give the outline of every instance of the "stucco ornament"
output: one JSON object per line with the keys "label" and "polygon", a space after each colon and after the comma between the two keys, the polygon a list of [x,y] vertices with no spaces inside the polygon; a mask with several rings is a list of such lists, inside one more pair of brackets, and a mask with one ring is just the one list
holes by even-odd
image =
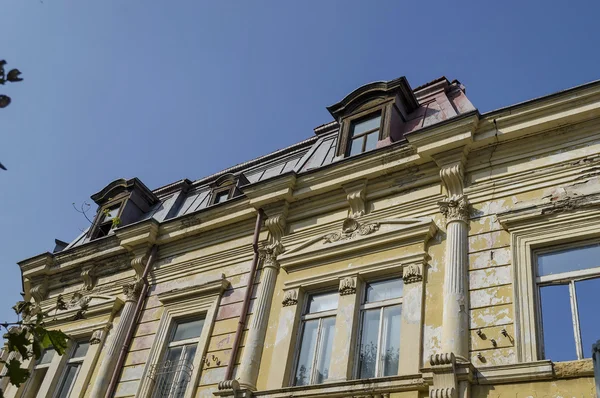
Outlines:
{"label": "stucco ornament", "polygon": [[345,277],[340,280],[339,289],[339,294],[342,295],[348,295],[355,294],[356,292],[356,278],[354,277]]}
{"label": "stucco ornament", "polygon": [[81,277],[83,281],[83,290],[85,290],[89,291],[93,289],[95,285],[96,281],[95,269],[95,265],[91,264],[93,265],[87,265],[82,268]]}
{"label": "stucco ornament", "polygon": [[126,301],[136,301],[138,298],[141,291],[142,284],[138,282],[135,282],[123,285],[123,292],[126,298]]}
{"label": "stucco ornament", "polygon": [[468,202],[466,196],[462,195],[456,198],[449,198],[438,202],[439,207],[441,212],[445,217],[447,222],[460,221],[466,223],[468,222],[469,214],[469,209]]}
{"label": "stucco ornament", "polygon": [[379,223],[368,223],[362,224],[353,218],[349,217],[344,221],[341,232],[335,232],[325,235],[323,239],[325,243],[331,243],[339,241],[349,240],[355,238],[359,236],[365,236],[377,231],[378,231],[380,226]]}
{"label": "stucco ornament", "polygon": [[405,284],[415,283],[421,281],[422,281],[423,277],[421,267],[416,264],[406,265],[403,269],[403,274],[402,276]]}
{"label": "stucco ornament", "polygon": [[298,302],[298,294],[297,290],[289,290],[285,292],[283,301],[282,302],[283,307],[288,306],[296,305]]}
{"label": "stucco ornament", "polygon": [[105,334],[105,332],[104,328],[100,328],[102,329],[98,329],[93,332],[89,342],[91,346],[92,345],[99,344],[102,340]]}
{"label": "stucco ornament", "polygon": [[33,298],[37,304],[39,304],[48,297],[48,278],[46,277],[40,280],[35,282],[34,286],[31,288],[30,293]]}

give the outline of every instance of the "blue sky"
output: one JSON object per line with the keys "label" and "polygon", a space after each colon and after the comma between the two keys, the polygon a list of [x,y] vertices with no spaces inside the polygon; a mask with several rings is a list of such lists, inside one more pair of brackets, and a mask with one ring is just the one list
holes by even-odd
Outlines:
{"label": "blue sky", "polygon": [[600,78],[597,18],[600,13],[600,2],[562,2],[562,8],[545,2],[449,2],[351,1],[166,1],[117,0],[87,1],[34,0],[4,1],[0,15],[0,57],[22,70],[25,82],[0,88],[13,99],[12,105],[0,111],[0,160],[10,171],[0,173],[0,267],[0,320],[12,320],[10,307],[18,298],[21,285],[17,261],[52,249],[54,238],[71,241],[88,222],[72,208],[116,178],[137,176],[152,189],[182,178],[196,179],[224,168],[289,145],[311,136],[314,127],[331,120],[326,108],[357,87],[374,80],[389,80],[405,74],[413,88],[443,75],[462,81],[473,104],[483,112],[564,89]]}

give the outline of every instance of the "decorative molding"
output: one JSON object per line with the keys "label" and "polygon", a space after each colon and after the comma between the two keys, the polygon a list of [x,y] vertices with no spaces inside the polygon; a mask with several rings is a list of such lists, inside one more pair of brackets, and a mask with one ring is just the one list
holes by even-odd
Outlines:
{"label": "decorative molding", "polygon": [[409,264],[403,266],[402,276],[405,284],[409,284],[419,282],[423,280],[422,265],[418,264]]}
{"label": "decorative molding", "polygon": [[[275,260],[279,254],[283,253],[285,249],[280,241],[284,235],[287,224],[288,204],[286,201],[281,201],[264,207],[263,210],[267,218],[264,224],[268,230],[270,235],[269,238],[269,243],[263,248],[270,259]],[[267,261],[270,263],[273,261],[269,260]]]}
{"label": "decorative molding", "polygon": [[459,162],[453,164],[445,167],[440,168],[440,176],[446,188],[449,199],[456,199],[463,195],[464,187],[463,181],[464,175],[463,165]]}
{"label": "decorative molding", "polygon": [[146,263],[149,254],[148,249],[141,254],[136,255],[131,261],[130,263],[136,274],[136,276],[139,280],[142,277]]}
{"label": "decorative molding", "polygon": [[380,224],[376,223],[361,224],[353,218],[348,218],[344,221],[341,232],[335,232],[327,234],[323,237],[325,243],[332,243],[334,242],[353,239],[359,236],[365,236],[370,234],[379,230]]}
{"label": "decorative molding", "polygon": [[274,268],[279,271],[279,264],[277,260],[277,253],[278,249],[283,246],[277,245],[276,244],[275,248],[271,248],[269,244],[268,246],[263,248],[259,249],[259,257],[262,262],[262,268]]}
{"label": "decorative molding", "polygon": [[439,354],[432,354],[430,357],[429,362],[431,366],[437,366],[454,365],[456,361],[455,355],[452,353],[443,353]]}
{"label": "decorative molding", "polygon": [[344,277],[340,279],[339,288],[339,294],[343,296],[343,295],[347,295],[356,294],[357,277],[355,276],[347,276],[349,277]]}
{"label": "decorative molding", "polygon": [[450,388],[434,388],[430,389],[429,393],[429,397],[432,398],[457,398],[456,389],[452,387],[448,387]]}
{"label": "decorative molding", "polygon": [[447,223],[455,221],[459,221],[467,224],[469,217],[469,204],[465,195],[460,195],[462,196],[446,199],[439,202],[438,203],[441,212],[446,219]]}
{"label": "decorative molding", "polygon": [[37,280],[32,281],[33,286],[30,290],[31,295],[37,304],[41,304],[41,302],[47,298],[48,294],[48,278],[47,276]]}
{"label": "decorative molding", "polygon": [[158,298],[161,303],[167,304],[187,299],[192,299],[202,297],[208,297],[216,295],[221,295],[225,289],[226,290],[230,283],[225,279],[225,275],[221,273],[221,277],[203,284],[197,285],[193,285],[188,287],[176,289],[161,293],[158,294]]}
{"label": "decorative molding", "polygon": [[344,184],[343,187],[347,195],[347,200],[350,206],[350,212],[349,217],[355,219],[360,217],[366,214],[365,205],[367,180],[360,180],[348,184]]}
{"label": "decorative molding", "polygon": [[287,306],[297,305],[298,301],[298,291],[294,289],[295,290],[289,290],[285,292],[284,297],[282,304],[284,307]]}
{"label": "decorative molding", "polygon": [[96,267],[97,266],[94,264],[83,266],[81,273],[81,277],[83,281],[83,290],[91,291],[95,286],[97,278],[95,273]]}

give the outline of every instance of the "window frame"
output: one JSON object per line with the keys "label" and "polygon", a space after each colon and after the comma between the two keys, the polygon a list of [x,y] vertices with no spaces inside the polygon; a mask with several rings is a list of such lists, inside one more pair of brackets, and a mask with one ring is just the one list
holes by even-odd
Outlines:
{"label": "window frame", "polygon": [[515,313],[514,319],[515,335],[515,362],[519,363],[541,361],[543,353],[541,349],[541,337],[538,314],[538,299],[536,290],[535,260],[534,251],[552,246],[564,245],[573,247],[582,241],[600,239],[600,207],[587,207],[563,212],[547,211],[552,209],[553,204],[547,204],[533,209],[529,208],[497,214],[498,220],[504,229],[510,233],[510,242],[512,254],[514,300],[513,305]]}
{"label": "window frame", "polygon": [[100,236],[98,235],[102,226],[108,223],[103,221],[105,217],[104,211],[116,208],[118,208],[117,214],[111,219],[111,225],[113,219],[117,218],[121,218],[122,213],[129,196],[129,195],[112,200],[100,207],[99,207],[90,232],[90,240],[100,239],[109,235],[113,228],[112,225],[106,235]]}
{"label": "window frame", "polygon": [[[373,133],[377,132],[377,142],[381,141],[382,135],[382,128],[383,124],[382,111],[375,111],[371,113],[359,118],[353,118],[350,122],[347,141],[347,145],[345,156],[347,157],[359,155],[368,151],[366,149],[367,141],[367,136]],[[353,132],[357,124],[375,119],[379,117],[379,124],[377,128],[373,128],[360,133],[358,135],[354,135]],[[361,151],[355,155],[351,155],[353,145],[353,141],[354,141],[360,138],[362,141]]]}
{"label": "window frame", "polygon": [[295,387],[301,387],[295,383],[297,369],[298,369],[300,353],[302,348],[304,328],[307,321],[315,320],[319,321],[318,325],[315,349],[312,364],[312,372],[309,379],[309,383],[303,386],[317,385],[326,383],[318,383],[314,382],[318,365],[321,355],[320,351],[323,319],[328,318],[333,318],[337,321],[337,314],[339,306],[339,295],[338,302],[335,309],[311,313],[307,313],[310,305],[310,297],[321,294],[332,293],[338,294],[337,288],[330,287],[303,293],[304,297],[302,304],[302,311],[300,316],[297,336],[295,346],[292,371],[290,375],[289,385]]}
{"label": "window frame", "polygon": [[[232,185],[220,188],[214,188],[211,194],[210,205],[216,205],[221,204],[226,202],[233,197],[233,192],[235,188],[235,184],[232,184]],[[226,201],[220,202],[216,202],[217,197],[224,192],[227,192],[227,199],[224,200]]]}
{"label": "window frame", "polygon": [[180,286],[170,291],[159,293],[158,300],[163,304],[163,313],[159,322],[152,347],[135,397],[145,398],[152,397],[154,393],[154,380],[150,379],[152,367],[159,363],[164,356],[170,339],[175,330],[173,322],[194,318],[204,318],[204,325],[198,343],[195,356],[192,362],[193,368],[191,377],[184,394],[184,398],[192,398],[195,394],[201,374],[201,363],[208,349],[208,345],[217,314],[218,309],[222,295],[229,283],[222,274],[221,278],[206,282],[200,285]]}
{"label": "window frame", "polygon": [[[70,397],[81,373],[85,360],[90,349],[91,344],[89,343],[89,339],[78,339],[71,344],[68,357],[62,367],[60,377],[58,378],[57,387],[53,393],[53,398],[58,398],[60,395],[65,384],[68,370],[73,364],[77,364],[77,369],[75,375],[69,388],[66,396]],[[77,357],[73,357],[77,349],[80,344],[87,344],[88,346],[83,356]]]}
{"label": "window frame", "polygon": [[[384,309],[398,305],[402,306],[404,295],[404,281],[403,287],[402,296],[398,298],[388,299],[369,303],[365,303],[369,284],[391,280],[398,279],[403,281],[403,276],[395,277],[386,276],[365,281],[362,285],[361,294],[358,309],[359,313],[358,332],[356,336],[356,342],[355,355],[353,367],[353,375],[355,380],[364,380],[359,376],[360,366],[360,348],[362,344],[362,339],[364,328],[364,318],[366,311],[379,308],[380,310],[378,330],[377,362],[375,368],[375,374],[372,378],[390,377],[381,375],[380,368],[382,364],[381,353],[382,342],[383,314]],[[400,350],[400,345],[401,337],[398,346]]]}
{"label": "window frame", "polygon": [[538,330],[537,336],[539,340],[539,352],[540,358],[545,359],[552,360],[552,358],[546,358],[545,351],[543,319],[543,312],[541,296],[541,288],[549,286],[554,286],[567,285],[569,290],[569,294],[571,314],[571,318],[577,358],[573,360],[580,360],[585,359],[583,351],[581,329],[579,317],[579,311],[575,283],[581,281],[600,278],[600,264],[596,267],[579,270],[563,272],[557,274],[540,276],[537,275],[538,267],[538,257],[544,254],[548,254],[565,250],[581,248],[593,244],[600,244],[600,239],[586,239],[564,244],[552,245],[534,249],[532,254],[534,267],[533,271],[535,287],[536,310],[536,322]]}

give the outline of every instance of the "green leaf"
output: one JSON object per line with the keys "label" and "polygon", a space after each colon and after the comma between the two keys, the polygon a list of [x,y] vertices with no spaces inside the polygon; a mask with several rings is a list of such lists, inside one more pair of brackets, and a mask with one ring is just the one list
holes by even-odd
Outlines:
{"label": "green leaf", "polygon": [[6,374],[9,378],[10,383],[18,387],[23,383],[29,378],[30,372],[26,369],[20,367],[21,362],[14,357],[6,366],[7,371]]}
{"label": "green leaf", "polygon": [[68,346],[68,342],[69,338],[66,334],[59,330],[47,330],[47,336],[51,343],[51,345],[56,351],[60,355],[64,354]]}
{"label": "green leaf", "polygon": [[10,332],[5,335],[5,338],[7,338],[9,351],[18,351],[21,355],[24,360],[29,359],[28,346],[32,343],[27,337],[28,331],[24,328],[18,333],[12,333]]}

